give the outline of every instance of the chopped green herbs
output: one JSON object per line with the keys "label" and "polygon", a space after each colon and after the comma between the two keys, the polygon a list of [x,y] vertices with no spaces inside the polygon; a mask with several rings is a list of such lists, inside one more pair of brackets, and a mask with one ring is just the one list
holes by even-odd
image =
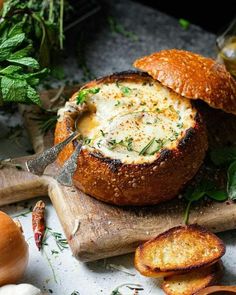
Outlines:
{"label": "chopped green herbs", "polygon": [[126,96],[130,96],[132,92],[132,89],[126,86],[121,85],[118,81],[116,84],[116,85],[121,91],[123,94],[124,95]]}
{"label": "chopped green herbs", "polygon": [[52,255],[57,254],[55,255],[59,254],[59,252],[55,250],[51,250],[51,253]]}
{"label": "chopped green herbs", "polygon": [[122,102],[118,101],[115,103],[115,106],[119,106],[121,103]]}
{"label": "chopped green herbs", "polygon": [[84,145],[89,145],[91,143],[92,139],[87,137],[85,137],[83,143],[84,141]]}
{"label": "chopped green herbs", "polygon": [[125,147],[128,151],[133,151],[133,138],[131,137],[127,137],[123,140],[117,141],[114,139],[112,139],[108,141],[110,151],[111,150],[112,150],[116,148],[117,146],[121,146]]}
{"label": "chopped green herbs", "polygon": [[166,141],[161,139],[157,139],[159,140],[155,140],[155,144],[154,148],[150,153],[150,155],[153,155],[161,150],[164,145]]}
{"label": "chopped green herbs", "polygon": [[188,202],[184,215],[184,220],[185,224],[188,224],[189,216],[190,212],[190,208],[192,204],[193,203],[197,201],[198,201],[204,197],[208,197],[216,201],[223,201],[227,200],[228,197],[226,192],[222,190],[218,190],[212,182],[205,179],[203,179],[195,188],[191,187],[189,187],[186,191],[184,195],[184,197]]}
{"label": "chopped green herbs", "polygon": [[81,104],[88,98],[89,94],[97,94],[100,90],[100,88],[90,88],[86,89],[82,89],[81,92],[80,90],[77,96],[77,104]]}
{"label": "chopped green herbs", "polygon": [[134,33],[125,29],[125,28],[122,24],[118,23],[118,22],[114,17],[110,16],[108,18],[108,22],[111,30],[113,34],[117,33],[123,35],[125,37],[130,39],[131,40],[136,42],[139,39],[137,35]]}
{"label": "chopped green herbs", "polygon": [[183,122],[179,122],[178,124],[177,122],[177,127],[181,129],[183,128]]}
{"label": "chopped green herbs", "polygon": [[101,133],[104,138],[106,134],[103,130],[100,130]]}
{"label": "chopped green herbs", "polygon": [[183,29],[187,30],[189,28],[190,24],[191,23],[187,20],[182,18],[179,19],[179,24]]}
{"label": "chopped green herbs", "polygon": [[139,155],[146,155],[149,149],[153,144],[155,141],[155,136],[154,138],[150,140],[148,144],[139,152]]}

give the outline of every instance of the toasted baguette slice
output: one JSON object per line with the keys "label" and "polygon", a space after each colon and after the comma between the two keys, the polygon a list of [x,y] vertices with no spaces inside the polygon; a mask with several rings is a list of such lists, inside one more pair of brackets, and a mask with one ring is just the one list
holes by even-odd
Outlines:
{"label": "toasted baguette slice", "polygon": [[197,225],[191,225],[189,226],[183,226],[175,227],[163,233],[151,240],[138,247],[135,254],[135,266],[138,271],[145,276],[152,277],[160,277],[183,273],[195,269],[213,264],[223,256],[225,252],[225,247],[222,241],[217,236],[210,232],[208,230]]}
{"label": "toasted baguette slice", "polygon": [[167,295],[191,295],[206,287],[217,283],[221,276],[222,272],[222,268],[219,262],[208,267],[202,268],[183,274],[172,276],[165,278],[162,284],[162,288]]}

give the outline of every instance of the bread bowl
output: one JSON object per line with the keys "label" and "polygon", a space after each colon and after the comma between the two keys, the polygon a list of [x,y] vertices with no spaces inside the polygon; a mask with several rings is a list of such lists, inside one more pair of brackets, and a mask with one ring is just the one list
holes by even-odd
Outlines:
{"label": "bread bowl", "polygon": [[[86,84],[82,89],[100,89],[99,93],[90,96],[85,103],[77,105],[76,101],[77,93],[73,96],[65,108],[60,110],[55,133],[55,143],[62,141],[74,130],[74,122],[77,115],[84,111],[86,115],[79,122],[79,128],[85,138],[93,139],[90,143],[84,146],[78,158],[77,169],[74,175],[74,184],[82,191],[103,201],[118,205],[140,205],[155,204],[175,197],[186,182],[190,180],[197,171],[203,160],[207,146],[206,130],[200,114],[188,99],[183,98],[153,79],[148,74],[131,72],[124,72],[102,78]],[[58,158],[59,165],[63,165],[75,148],[76,142],[67,145]],[[133,92],[133,95],[127,95],[122,92],[121,87],[128,91]],[[156,134],[161,125],[160,137]],[[158,95],[159,100],[155,100]]]}
{"label": "bread bowl", "polygon": [[[155,60],[158,56],[149,60],[153,67],[146,69],[149,57],[138,60],[134,65],[150,74],[139,72],[121,72],[92,81],[86,84],[76,93],[72,97],[58,113],[59,117],[55,132],[55,144],[59,143],[71,134],[75,127],[75,119],[80,116],[78,126],[84,140],[84,145],[77,159],[77,168],[73,177],[74,185],[82,191],[102,201],[117,205],[150,205],[169,200],[177,196],[186,183],[195,175],[202,163],[207,149],[207,138],[205,125],[199,112],[190,98],[197,98],[203,95],[197,95],[205,86],[202,80],[193,81],[186,76],[186,70],[177,72],[173,65],[175,61],[170,58],[170,65],[162,70],[167,73],[166,80],[157,75]],[[71,156],[77,143],[76,139],[73,143],[68,144],[60,154],[57,161],[60,166]],[[169,83],[177,80],[184,85],[185,92],[179,90],[179,84]],[[228,85],[231,90],[223,92],[227,97],[233,93],[231,88],[231,79]],[[231,97],[232,102],[229,111],[235,111],[236,105]],[[173,52],[167,51],[164,62],[168,64],[167,56],[171,56]],[[226,75],[223,70],[224,75],[218,75],[215,79],[224,80]],[[198,62],[194,62],[194,66],[199,70],[198,66]],[[78,97],[83,97],[77,105]],[[179,60],[180,68],[184,65]],[[185,51],[181,54],[185,59]],[[215,92],[210,90],[213,97]],[[210,84],[208,89],[213,89]],[[191,89],[190,94],[186,90]]]}

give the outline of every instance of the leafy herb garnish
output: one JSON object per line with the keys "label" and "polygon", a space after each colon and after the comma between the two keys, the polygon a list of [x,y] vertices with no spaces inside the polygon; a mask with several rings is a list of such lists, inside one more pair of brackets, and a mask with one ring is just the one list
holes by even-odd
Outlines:
{"label": "leafy herb garnish", "polygon": [[236,160],[236,147],[221,147],[223,148],[218,148],[211,151],[210,156],[213,163],[218,166],[224,166],[229,164]]}
{"label": "leafy herb garnish", "polygon": [[91,143],[92,139],[87,137],[85,137],[84,140],[84,145],[89,145]]}
{"label": "leafy herb garnish", "polygon": [[225,201],[228,197],[227,193],[225,191],[216,189],[214,184],[211,182],[205,179],[203,179],[195,188],[191,187],[189,187],[186,191],[184,195],[184,197],[188,202],[184,215],[184,220],[185,224],[188,224],[189,216],[190,212],[190,208],[193,202],[194,202],[198,201],[204,197],[208,197],[216,201]]}
{"label": "leafy herb garnish", "polygon": [[58,232],[53,231],[50,227],[47,227],[45,232],[43,240],[42,245],[49,245],[46,242],[47,238],[49,237],[48,234],[53,237],[60,252],[64,251],[63,250],[68,248],[68,243],[66,239],[62,237],[62,234]]}
{"label": "leafy herb garnish", "polygon": [[213,163],[218,166],[228,166],[227,175],[227,191],[228,195],[231,200],[236,200],[236,147],[226,147],[222,148],[219,148],[212,151],[211,152],[210,156]]}
{"label": "leafy herb garnish", "polygon": [[77,104],[82,104],[87,98],[89,94],[97,94],[100,90],[100,88],[91,88],[87,89],[84,89],[80,91],[79,92],[77,96]]}
{"label": "leafy herb garnish", "polygon": [[109,147],[112,151],[114,149],[119,145],[124,147],[129,151],[133,151],[133,138],[131,137],[127,137],[123,140],[117,141],[114,139],[112,139],[108,141]]}
{"label": "leafy herb garnish", "polygon": [[187,20],[182,18],[179,19],[179,24],[183,29],[187,30],[189,28],[190,24],[191,23]]}

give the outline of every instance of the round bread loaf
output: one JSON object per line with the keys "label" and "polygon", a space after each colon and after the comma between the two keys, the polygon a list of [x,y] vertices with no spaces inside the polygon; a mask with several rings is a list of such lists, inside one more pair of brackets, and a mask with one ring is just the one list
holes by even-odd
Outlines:
{"label": "round bread loaf", "polygon": [[[145,205],[156,204],[176,197],[185,184],[194,176],[203,161],[207,147],[207,138],[205,126],[199,113],[190,100],[181,96],[144,73],[128,72],[122,72],[90,82],[83,86],[58,113],[59,117],[56,127],[55,136],[55,145],[69,136],[75,129],[75,120],[79,116],[77,127],[84,142],[81,152],[77,159],[77,169],[73,177],[74,185],[84,192],[102,201],[117,205]],[[77,139],[66,146],[59,156],[58,162],[61,166],[72,154],[77,144]]]}

